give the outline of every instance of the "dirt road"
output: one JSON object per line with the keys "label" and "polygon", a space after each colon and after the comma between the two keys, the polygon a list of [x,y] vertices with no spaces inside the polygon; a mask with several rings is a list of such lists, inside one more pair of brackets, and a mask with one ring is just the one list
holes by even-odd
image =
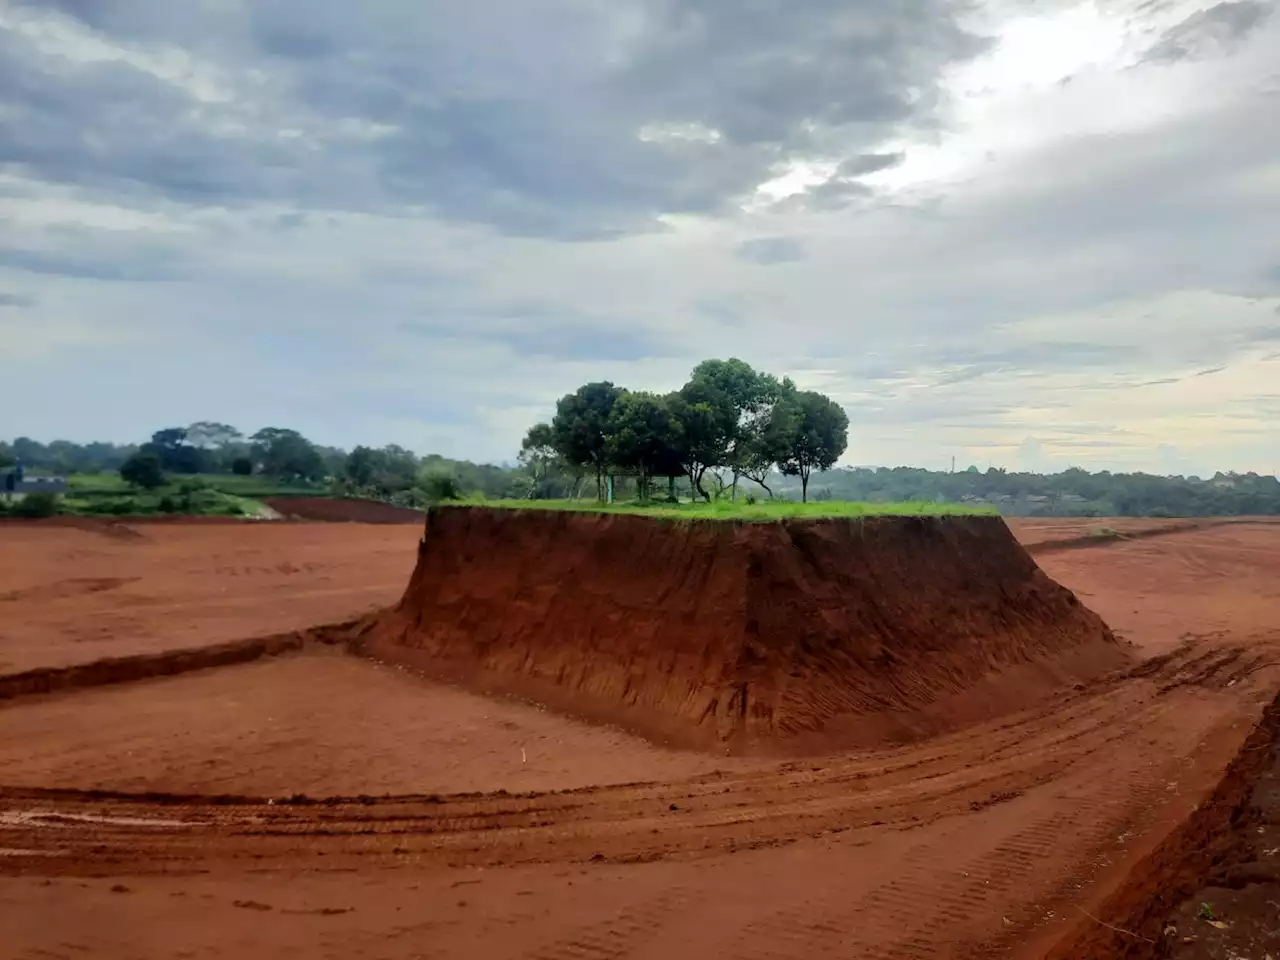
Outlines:
{"label": "dirt road", "polygon": [[[1058,553],[1041,564],[1156,659],[1023,712],[911,747],[781,762],[674,753],[520,705],[501,704],[319,652],[104,690],[18,700],[0,710],[0,916],[8,956],[425,957],[647,958],[718,957],[1039,957],[1091,919],[1110,892],[1206,798],[1280,686],[1280,610],[1272,587],[1280,570],[1280,528],[1232,527]],[[561,743],[551,768],[494,790],[517,745],[539,735]],[[281,603],[300,616],[307,602],[281,589],[257,594],[240,609]]]}

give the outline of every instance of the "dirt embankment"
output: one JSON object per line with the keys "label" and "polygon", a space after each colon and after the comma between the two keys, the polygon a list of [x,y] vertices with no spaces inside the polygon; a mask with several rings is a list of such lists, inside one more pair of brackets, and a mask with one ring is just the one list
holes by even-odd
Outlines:
{"label": "dirt embankment", "polygon": [[295,519],[328,522],[388,523],[421,523],[425,514],[421,511],[371,500],[315,497],[264,497],[262,502],[288,519]]}
{"label": "dirt embankment", "polygon": [[1028,704],[1059,684],[1092,678],[1126,663],[1128,654],[1099,618],[1042,573],[999,518],[885,518],[749,524],[663,521],[633,516],[448,508],[430,513],[413,577],[400,604],[372,621],[360,644],[363,652],[483,689],[528,697],[594,720],[616,722],[669,742],[705,747],[868,745],[942,731]]}

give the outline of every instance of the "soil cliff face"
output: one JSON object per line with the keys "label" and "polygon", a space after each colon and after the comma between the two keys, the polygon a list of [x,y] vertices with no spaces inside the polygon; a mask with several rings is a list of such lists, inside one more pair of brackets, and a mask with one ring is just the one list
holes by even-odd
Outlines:
{"label": "soil cliff face", "polygon": [[738,746],[831,739],[864,745],[935,732],[1029,704],[1059,684],[1090,679],[1125,663],[1128,655],[1100,619],[1039,569],[999,517],[890,517],[749,523],[665,520],[637,516],[451,507],[430,512],[415,571],[400,604],[376,618],[361,642],[366,653],[491,691],[523,695],[592,719],[620,722],[647,734],[692,746]]}

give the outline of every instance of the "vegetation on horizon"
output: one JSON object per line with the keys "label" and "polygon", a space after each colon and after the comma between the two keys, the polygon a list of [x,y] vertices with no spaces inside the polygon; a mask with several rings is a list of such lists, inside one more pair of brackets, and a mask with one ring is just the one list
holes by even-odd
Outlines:
{"label": "vegetation on horizon", "polygon": [[[0,443],[0,475],[20,460],[31,476],[53,474],[66,477],[71,488],[65,497],[38,495],[28,501],[0,497],[0,514],[91,513],[126,516],[139,513],[256,511],[256,498],[289,495],[362,497],[410,507],[459,498],[486,501],[575,500],[593,496],[593,479],[612,484],[615,501],[658,500],[711,503],[749,498],[879,504],[960,504],[965,511],[993,508],[1005,515],[1190,517],[1280,514],[1280,480],[1271,475],[1222,473],[1206,478],[1071,469],[1048,475],[971,467],[954,473],[907,467],[830,468],[848,425],[840,408],[814,393],[807,421],[795,386],[733,360],[701,363],[685,387],[666,395],[626,391],[607,383],[589,384],[561,399],[554,420],[529,429],[515,465],[480,464],[415,453],[397,445],[341,449],[314,444],[295,429],[268,427],[246,436],[233,426],[209,421],[158,430],[142,445],[41,443],[27,437]],[[802,448],[781,442],[806,422]]]}
{"label": "vegetation on horizon", "polygon": [[725,499],[684,503],[627,501],[611,503],[577,500],[498,500],[475,502],[460,501],[442,505],[446,506],[598,513],[611,513],[669,518],[762,522],[796,518],[853,518],[875,516],[931,516],[954,515],[965,516],[998,515],[996,508],[955,504],[912,501],[875,503],[842,501],[802,502],[783,500],[761,500],[745,497],[735,502]]}

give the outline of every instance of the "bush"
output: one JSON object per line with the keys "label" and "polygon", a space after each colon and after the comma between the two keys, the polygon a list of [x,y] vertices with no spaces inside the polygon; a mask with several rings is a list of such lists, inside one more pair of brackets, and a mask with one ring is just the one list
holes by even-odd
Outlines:
{"label": "bush", "polygon": [[165,481],[160,458],[157,454],[150,452],[139,452],[129,457],[120,468],[120,476],[130,485],[147,490],[152,490],[164,485]]}
{"label": "bush", "polygon": [[164,495],[160,500],[157,507],[160,512],[167,513],[176,513],[178,510],[178,505],[170,495]]}
{"label": "bush", "polygon": [[435,503],[448,500],[461,500],[463,496],[457,478],[450,474],[444,473],[429,473],[422,479],[421,486],[422,491],[428,502]]}
{"label": "bush", "polygon": [[231,470],[234,475],[241,476],[251,476],[253,472],[253,466],[252,461],[247,455],[234,458],[231,464]]}
{"label": "bush", "polygon": [[52,493],[44,492],[27,494],[9,509],[13,516],[29,518],[45,518],[57,515],[58,511],[58,496]]}

